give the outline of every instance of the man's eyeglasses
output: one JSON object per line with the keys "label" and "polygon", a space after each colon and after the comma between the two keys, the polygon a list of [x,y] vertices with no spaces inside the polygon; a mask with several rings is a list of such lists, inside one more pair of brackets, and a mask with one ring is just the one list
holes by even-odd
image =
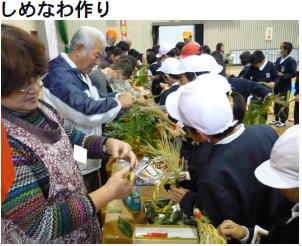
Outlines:
{"label": "man's eyeglasses", "polygon": [[23,92],[21,93],[26,93],[26,94],[30,92],[33,88],[34,86],[38,85],[39,89],[43,87],[43,79],[46,77],[47,73],[42,76],[36,79],[33,79],[30,83],[26,85],[24,89],[20,89],[17,91]]}

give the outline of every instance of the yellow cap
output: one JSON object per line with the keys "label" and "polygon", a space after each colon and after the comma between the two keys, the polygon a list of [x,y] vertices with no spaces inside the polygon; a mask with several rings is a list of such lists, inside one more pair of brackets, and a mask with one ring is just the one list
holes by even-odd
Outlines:
{"label": "yellow cap", "polygon": [[183,34],[183,39],[187,39],[191,37],[192,36],[192,32],[190,31],[184,31]]}

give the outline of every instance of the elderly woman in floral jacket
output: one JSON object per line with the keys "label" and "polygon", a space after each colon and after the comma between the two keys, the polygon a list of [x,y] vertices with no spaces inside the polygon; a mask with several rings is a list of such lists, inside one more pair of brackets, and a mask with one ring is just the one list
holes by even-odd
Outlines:
{"label": "elderly woman in floral jacket", "polygon": [[[124,183],[123,178],[129,170],[137,165],[137,160],[129,145],[116,139],[99,136],[87,135],[71,126],[51,107],[38,99],[39,91],[39,83],[41,76],[47,72],[47,60],[44,46],[37,38],[18,28],[2,24],[1,37],[1,95],[2,117],[7,134],[12,155],[15,172],[15,180],[1,205],[1,237],[2,243],[101,243],[101,231],[96,214],[104,204],[114,199],[124,198],[128,196],[133,185],[135,176],[132,172],[129,184]],[[78,167],[73,157],[73,145],[77,145],[87,150],[87,158],[100,158],[105,154],[128,160],[131,165],[121,170],[111,177],[105,185],[97,190],[88,194]]]}

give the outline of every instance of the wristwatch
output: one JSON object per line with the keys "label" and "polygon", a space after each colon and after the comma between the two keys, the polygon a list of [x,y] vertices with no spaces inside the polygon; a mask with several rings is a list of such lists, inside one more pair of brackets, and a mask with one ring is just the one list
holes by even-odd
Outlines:
{"label": "wristwatch", "polygon": [[107,150],[106,143],[110,138],[106,138],[103,142],[102,151],[103,153],[107,154]]}

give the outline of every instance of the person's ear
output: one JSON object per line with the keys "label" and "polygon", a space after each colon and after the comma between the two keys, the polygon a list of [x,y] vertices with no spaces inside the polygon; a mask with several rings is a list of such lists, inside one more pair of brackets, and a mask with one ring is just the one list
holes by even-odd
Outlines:
{"label": "person's ear", "polygon": [[75,49],[76,53],[76,56],[79,57],[82,53],[84,50],[84,45],[82,44],[78,44]]}
{"label": "person's ear", "polygon": [[117,77],[118,79],[122,79],[123,77],[123,70],[117,70]]}
{"label": "person's ear", "polygon": [[113,74],[113,76],[115,80],[118,79],[122,78],[122,72],[124,71],[120,70],[112,70]]}
{"label": "person's ear", "polygon": [[198,139],[198,142],[202,143],[209,142],[208,139],[207,135],[206,135],[201,131],[196,129],[195,132],[195,134],[194,134],[196,138],[197,141]]}
{"label": "person's ear", "polygon": [[171,80],[170,79],[169,75],[165,74],[163,76],[165,82],[167,83]]}

